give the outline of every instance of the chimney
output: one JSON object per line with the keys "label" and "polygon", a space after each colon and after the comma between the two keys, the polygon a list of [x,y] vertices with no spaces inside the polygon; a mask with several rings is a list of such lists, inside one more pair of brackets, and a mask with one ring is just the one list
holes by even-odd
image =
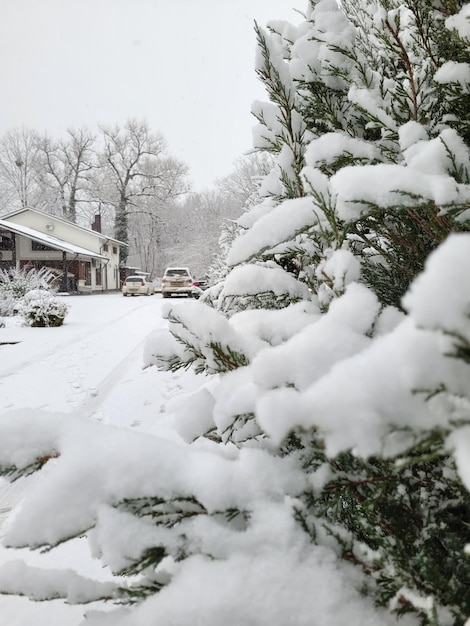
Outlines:
{"label": "chimney", "polygon": [[96,214],[94,217],[94,220],[92,224],[91,225],[91,229],[97,232],[101,233],[101,216],[100,214]]}

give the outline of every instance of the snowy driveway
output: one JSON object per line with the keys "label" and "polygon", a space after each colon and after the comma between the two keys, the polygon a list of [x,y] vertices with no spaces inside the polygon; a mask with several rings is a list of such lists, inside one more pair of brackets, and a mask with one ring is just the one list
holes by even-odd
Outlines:
{"label": "snowy driveway", "polygon": [[64,412],[70,412],[85,407],[98,397],[102,398],[136,360],[141,360],[142,343],[150,332],[167,324],[161,318],[161,297],[123,298],[118,294],[91,296],[72,296],[64,299],[71,307],[63,327],[41,329],[18,326],[8,326],[0,331],[0,343],[13,342],[6,345],[0,345],[0,413],[6,410],[27,407]]}
{"label": "snowy driveway", "polygon": [[[10,412],[32,410],[40,420],[42,412],[56,412],[66,415],[73,414],[122,427],[154,432],[169,437],[175,436],[172,428],[166,426],[165,404],[175,393],[200,383],[190,373],[159,372],[154,368],[142,370],[145,339],[154,331],[168,326],[161,316],[162,296],[125,298],[118,294],[101,295],[63,297],[71,307],[64,326],[57,328],[33,328],[21,326],[19,320],[7,319],[7,328],[0,328],[0,418]],[[44,604],[31,602],[23,598],[0,596],[0,626],[62,626],[67,618],[67,626],[81,623],[82,607],[64,609],[60,601]],[[36,475],[9,485],[0,478],[0,538],[2,534],[2,525],[21,500],[25,489],[38,479]],[[101,576],[97,563],[82,563],[79,542],[74,547],[58,548],[50,553],[50,567],[73,567],[97,578]],[[20,557],[34,565],[37,555],[24,551],[12,553],[0,547],[0,563]],[[72,613],[77,621],[70,622]]]}

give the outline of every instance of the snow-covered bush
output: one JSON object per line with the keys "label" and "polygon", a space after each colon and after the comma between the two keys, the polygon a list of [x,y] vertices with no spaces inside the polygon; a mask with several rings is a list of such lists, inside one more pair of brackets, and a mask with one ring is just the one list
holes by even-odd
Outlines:
{"label": "snow-covered bush", "polygon": [[[469,62],[467,43],[444,28],[443,18],[423,2],[380,6],[353,0],[338,2],[310,2],[306,23],[296,28],[281,22],[271,23],[269,34],[258,28],[258,72],[270,94],[271,104],[256,103],[253,110],[260,123],[255,139],[260,147],[278,154],[277,165],[262,184],[268,199],[242,216],[239,230],[225,256],[227,268],[215,300],[205,300],[229,319],[224,355],[237,346],[251,346],[233,354],[231,371],[218,367],[224,377],[189,402],[177,415],[181,435],[188,441],[197,441],[197,435],[237,446],[271,450],[295,466],[307,483],[297,492],[284,492],[295,500],[293,517],[315,545],[326,546],[367,575],[361,590],[393,614],[415,613],[422,624],[463,624],[470,613],[468,558],[465,551],[470,500],[463,448],[454,449],[470,420],[468,340],[463,325],[445,329],[450,310],[470,311],[465,282],[457,268],[468,268],[469,238],[449,239],[449,233],[468,229],[470,189],[469,110],[457,96],[458,85],[439,76],[440,88],[433,79],[437,68],[452,53]],[[212,361],[216,322],[205,325],[202,310],[195,321],[175,307],[168,312],[174,352],[155,347],[153,363],[169,368]],[[309,287],[303,324],[279,340],[279,329],[295,325],[286,297],[282,310],[258,299],[265,296],[258,277],[259,267],[272,265]],[[422,311],[438,310],[432,330],[423,331],[411,303],[420,283],[429,287],[415,300]],[[459,103],[461,119],[449,116],[447,88]],[[206,409],[198,431],[192,412],[198,404]],[[427,257],[438,249],[421,282],[413,282],[425,267]],[[452,51],[443,44],[446,37],[452,41]]]}
{"label": "snow-covered bush", "polygon": [[3,291],[0,286],[0,315],[6,317],[14,315],[17,311],[17,307],[19,299],[14,297],[10,291],[8,290]]}
{"label": "snow-covered bush", "polygon": [[64,302],[49,292],[42,289],[36,289],[29,292],[23,297],[19,306],[19,311],[26,323],[34,327],[56,327],[62,325],[69,309]]}
{"label": "snow-covered bush", "polygon": [[38,289],[50,291],[52,283],[55,277],[50,271],[44,268],[39,270],[31,269],[4,269],[0,268],[0,315],[6,316],[10,316],[18,312],[18,306],[20,301],[28,292]]}

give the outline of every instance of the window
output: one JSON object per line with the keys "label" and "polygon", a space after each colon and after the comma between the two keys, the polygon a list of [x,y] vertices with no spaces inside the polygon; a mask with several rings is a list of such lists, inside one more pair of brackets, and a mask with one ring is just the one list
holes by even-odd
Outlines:
{"label": "window", "polygon": [[46,245],[32,239],[31,243],[31,247],[32,251],[55,251],[54,249]]}
{"label": "window", "polygon": [[117,246],[113,246],[113,254],[117,254],[118,252]]}
{"label": "window", "polygon": [[95,277],[97,287],[102,285],[102,270],[101,266],[97,266],[95,272]]}
{"label": "window", "polygon": [[176,277],[188,277],[190,276],[189,271],[185,268],[168,268],[165,272],[165,276]]}
{"label": "window", "polygon": [[0,235],[0,250],[11,250],[13,247],[13,238],[8,236]]}
{"label": "window", "polygon": [[102,248],[104,252],[108,252],[108,244],[103,244],[103,247]]}

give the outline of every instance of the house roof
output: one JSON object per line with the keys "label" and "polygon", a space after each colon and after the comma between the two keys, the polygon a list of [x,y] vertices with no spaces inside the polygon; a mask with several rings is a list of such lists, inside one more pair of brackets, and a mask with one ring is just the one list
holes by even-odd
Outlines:
{"label": "house roof", "polygon": [[103,259],[107,260],[107,257],[104,256],[79,246],[69,243],[26,226],[20,225],[1,219],[0,220],[0,228],[22,235],[30,239],[57,250],[94,258]]}
{"label": "house roof", "polygon": [[112,237],[110,237],[100,232],[94,230],[77,224],[68,220],[46,212],[28,207],[23,207],[23,208],[12,211],[6,214],[2,215],[2,219],[5,220],[25,212],[31,212],[46,216],[46,217],[68,225],[74,228],[85,231],[96,236],[111,242],[114,242],[122,246],[126,246],[129,245]]}

